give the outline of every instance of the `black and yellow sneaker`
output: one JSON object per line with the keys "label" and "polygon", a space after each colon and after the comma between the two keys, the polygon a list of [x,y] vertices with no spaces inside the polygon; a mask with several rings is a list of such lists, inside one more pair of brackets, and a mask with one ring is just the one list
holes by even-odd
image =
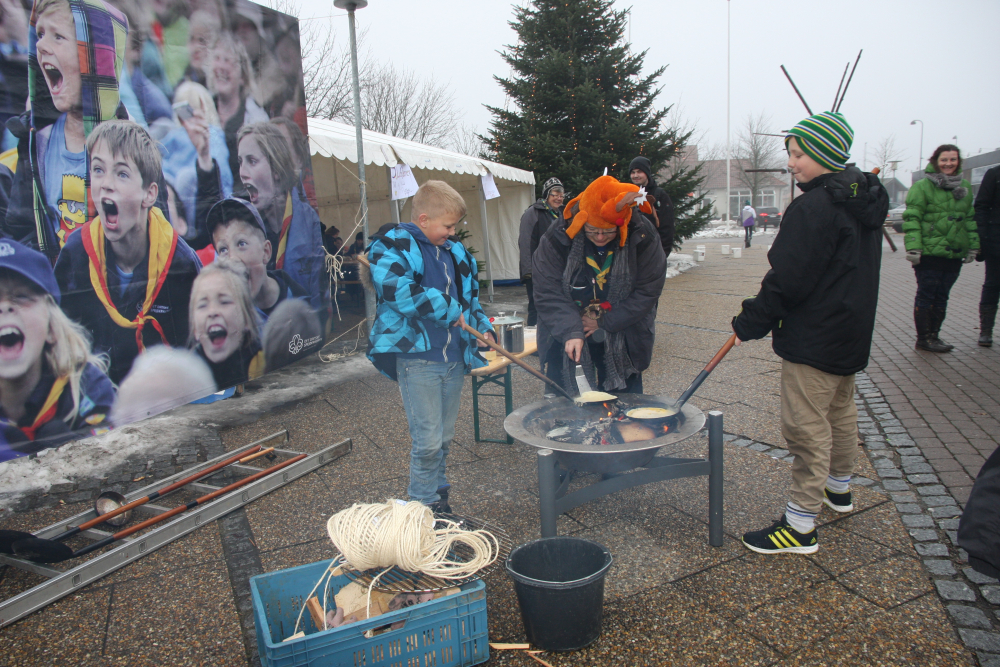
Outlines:
{"label": "black and yellow sneaker", "polygon": [[837,512],[844,513],[853,511],[852,495],[850,491],[843,493],[835,493],[824,487],[824,496],[823,503]]}
{"label": "black and yellow sneaker", "polygon": [[745,533],[742,539],[743,544],[748,548],[756,552],[765,554],[778,553],[794,553],[807,554],[818,551],[817,532],[815,528],[807,534],[801,534],[789,525],[784,515],[769,528]]}

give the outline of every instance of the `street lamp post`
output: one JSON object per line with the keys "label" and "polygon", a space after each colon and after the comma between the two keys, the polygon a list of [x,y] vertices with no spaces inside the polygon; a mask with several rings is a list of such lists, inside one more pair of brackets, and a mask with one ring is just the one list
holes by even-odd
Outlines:
{"label": "street lamp post", "polygon": [[[368,244],[369,234],[365,166],[363,145],[361,111],[355,21],[355,9],[368,7],[368,0],[333,0],[334,7],[348,11],[353,92],[354,117],[356,132],[356,141],[358,168],[362,230],[365,248]],[[374,321],[375,313],[375,302],[374,295],[369,290],[365,290],[365,304],[366,316],[370,327]]]}
{"label": "street lamp post", "polygon": [[924,168],[922,156],[924,122],[918,119],[913,121],[909,124],[914,125],[920,122],[920,146],[918,170],[922,170]]}

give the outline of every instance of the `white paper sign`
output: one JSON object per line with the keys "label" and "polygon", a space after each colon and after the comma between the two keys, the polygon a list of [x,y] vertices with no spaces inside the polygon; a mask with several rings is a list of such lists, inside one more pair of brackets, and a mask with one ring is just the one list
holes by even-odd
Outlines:
{"label": "white paper sign", "polygon": [[417,191],[418,185],[409,166],[405,164],[399,164],[391,168],[391,178],[392,200],[397,200],[412,197]]}
{"label": "white paper sign", "polygon": [[499,198],[500,194],[496,185],[492,174],[488,172],[481,176],[483,190],[485,199],[488,200],[495,198]]}

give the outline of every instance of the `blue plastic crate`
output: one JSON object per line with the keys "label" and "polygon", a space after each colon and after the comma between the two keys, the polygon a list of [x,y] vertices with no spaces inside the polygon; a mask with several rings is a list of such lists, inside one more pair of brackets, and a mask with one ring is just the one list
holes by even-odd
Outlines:
{"label": "blue plastic crate", "polygon": [[[281,641],[293,633],[297,617],[309,593],[329,565],[329,560],[312,564],[255,576],[250,579],[258,648],[262,666],[271,667],[444,667],[475,665],[489,660],[486,595],[484,583],[478,579],[462,586],[459,593],[330,630],[318,631],[306,609],[299,627],[307,636],[288,642]],[[403,628],[385,632],[370,639],[363,636],[366,630],[405,620]],[[331,578],[327,605],[331,607],[332,595],[351,582],[345,575]],[[322,588],[316,593],[322,601]]]}

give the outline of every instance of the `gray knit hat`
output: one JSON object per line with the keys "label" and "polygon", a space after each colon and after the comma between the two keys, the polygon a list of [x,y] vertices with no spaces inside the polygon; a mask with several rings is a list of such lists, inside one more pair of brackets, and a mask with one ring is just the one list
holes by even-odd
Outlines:
{"label": "gray knit hat", "polygon": [[552,177],[545,181],[543,185],[541,197],[543,200],[548,198],[550,191],[554,188],[564,189],[562,182],[557,177]]}

